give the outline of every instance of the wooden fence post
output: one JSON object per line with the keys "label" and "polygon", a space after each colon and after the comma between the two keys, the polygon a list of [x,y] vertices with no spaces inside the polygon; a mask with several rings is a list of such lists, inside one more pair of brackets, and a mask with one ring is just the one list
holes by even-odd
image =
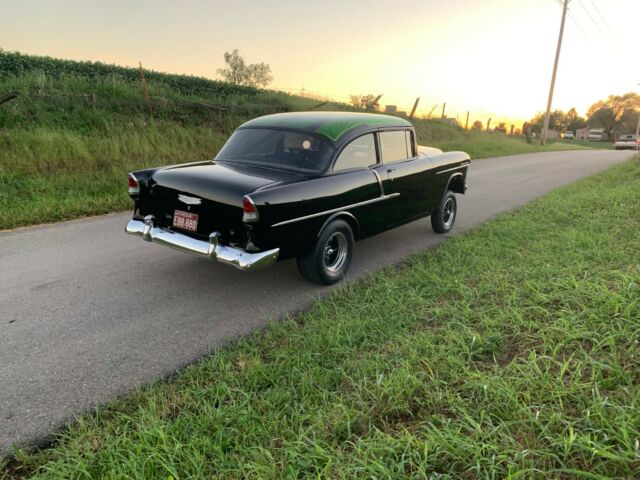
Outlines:
{"label": "wooden fence post", "polygon": [[411,119],[413,119],[415,113],[420,99],[420,97],[417,97],[415,101],[409,117]]}
{"label": "wooden fence post", "polygon": [[365,111],[370,112],[373,108],[378,102],[383,95],[384,94],[380,94],[368,105],[367,106]]}

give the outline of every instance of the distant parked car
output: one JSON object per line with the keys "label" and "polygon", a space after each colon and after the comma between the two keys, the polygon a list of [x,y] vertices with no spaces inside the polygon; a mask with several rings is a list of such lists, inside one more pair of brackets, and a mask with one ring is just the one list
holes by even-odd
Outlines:
{"label": "distant parked car", "polygon": [[608,138],[606,133],[604,129],[591,129],[589,133],[588,141],[606,141]]}
{"label": "distant parked car", "polygon": [[567,140],[573,140],[575,137],[573,132],[571,131],[569,131],[564,134],[563,138]]}
{"label": "distant parked car", "polygon": [[133,217],[126,227],[126,232],[157,243],[246,270],[262,267],[287,258],[297,258],[299,270],[306,279],[322,284],[333,284],[343,277],[351,262],[354,241],[430,215],[434,232],[446,233],[453,227],[457,211],[456,193],[465,194],[469,156],[462,152],[448,152],[417,145],[414,128],[411,123],[399,117],[358,113],[322,112],[301,112],[270,115],[246,122],[235,131],[214,160],[137,171],[129,174],[129,193],[135,203]]}
{"label": "distant parked car", "polygon": [[620,135],[620,136],[614,145],[616,150],[622,150],[626,149],[639,150],[640,148],[640,138],[633,134]]}

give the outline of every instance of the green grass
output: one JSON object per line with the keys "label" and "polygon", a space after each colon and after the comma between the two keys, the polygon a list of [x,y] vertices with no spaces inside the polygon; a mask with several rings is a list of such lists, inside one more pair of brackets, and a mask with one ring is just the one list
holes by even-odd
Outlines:
{"label": "green grass", "polygon": [[415,125],[419,141],[425,144],[439,148],[445,151],[461,150],[470,154],[473,159],[480,159],[490,157],[550,151],[577,150],[589,148],[581,145],[573,145],[561,142],[552,142],[542,146],[535,142],[528,143],[521,137],[511,137],[498,133],[493,133],[470,131],[450,127],[445,131],[446,135],[433,135],[434,124],[441,123],[437,121],[415,121]]}
{"label": "green grass", "polygon": [[640,471],[640,163],[633,161],[558,191],[413,258],[404,266],[386,269],[361,282],[341,288],[299,315],[273,322],[269,327],[222,349],[168,381],[160,382],[81,418],[58,438],[58,446],[36,453],[17,452],[17,459],[4,474],[42,478],[485,478],[638,478]]}
{"label": "green grass", "polygon": [[[235,128],[248,119],[271,113],[319,108],[327,110],[350,109],[347,105],[331,103],[318,107],[318,101],[271,91],[259,91],[200,78],[147,72],[148,88],[153,111],[150,116],[136,69],[81,62],[74,62],[0,52],[0,92],[17,91],[19,97],[0,106],[0,229],[67,219],[129,208],[130,200],[126,193],[126,172],[142,168],[213,158],[228,136]],[[465,150],[474,158],[560,149],[576,148],[570,144],[556,143],[541,147],[518,138],[483,132],[469,132],[440,121],[415,120],[419,142],[448,150]],[[225,106],[225,112],[209,109],[206,105]]]}

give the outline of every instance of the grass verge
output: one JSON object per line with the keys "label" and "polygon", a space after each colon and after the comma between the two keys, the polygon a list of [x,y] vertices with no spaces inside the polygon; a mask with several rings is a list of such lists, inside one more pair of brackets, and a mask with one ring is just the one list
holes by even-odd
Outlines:
{"label": "grass verge", "polygon": [[[166,121],[147,124],[139,119],[128,126],[111,126],[104,132],[80,133],[63,129],[37,128],[0,131],[0,230],[33,224],[51,222],[127,209],[131,207],[131,201],[126,192],[126,173],[137,169],[213,158],[229,134],[207,126],[177,125]],[[561,143],[553,143],[543,147],[499,134],[461,131],[449,125],[443,127],[436,121],[415,120],[419,142],[448,150],[460,150],[468,152],[474,158],[545,151],[578,149],[583,148]]]}
{"label": "grass verge", "polygon": [[637,478],[640,471],[640,164],[636,160],[560,190],[416,257],[405,265],[378,272],[365,281],[344,287],[299,315],[278,322],[215,353],[168,382],[160,382],[77,420],[54,448],[33,454],[17,452],[18,460],[4,470],[6,475],[46,478],[430,478]]}

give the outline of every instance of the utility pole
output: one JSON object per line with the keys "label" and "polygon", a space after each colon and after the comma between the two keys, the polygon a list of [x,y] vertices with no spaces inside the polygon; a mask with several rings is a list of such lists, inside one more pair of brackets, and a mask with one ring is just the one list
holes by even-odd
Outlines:
{"label": "utility pole", "polygon": [[540,144],[544,145],[547,138],[550,114],[556,78],[557,70],[563,37],[565,23],[569,0],[563,0],[563,9],[559,34],[552,76],[545,117],[540,139]]}
{"label": "utility pole", "polygon": [[467,111],[466,115],[465,130],[468,130],[469,123],[469,119],[470,113],[471,112]]}

